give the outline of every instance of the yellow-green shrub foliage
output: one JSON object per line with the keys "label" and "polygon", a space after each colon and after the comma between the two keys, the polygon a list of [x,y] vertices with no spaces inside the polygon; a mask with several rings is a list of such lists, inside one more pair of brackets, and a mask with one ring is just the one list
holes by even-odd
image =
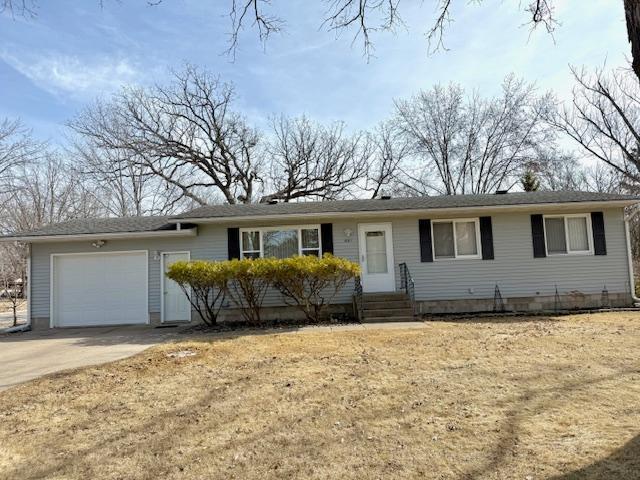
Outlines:
{"label": "yellow-green shrub foliage", "polygon": [[261,312],[263,302],[267,291],[272,282],[273,271],[276,267],[278,260],[270,258],[259,258],[257,259],[249,259],[233,260],[221,262],[228,271],[229,279],[227,291],[229,296],[240,309],[245,320],[251,325],[259,325],[262,323]]}
{"label": "yellow-green shrub foliage", "polygon": [[276,261],[271,278],[273,284],[282,294],[286,303],[297,306],[303,311],[308,322],[315,323],[321,321],[333,299],[350,279],[360,275],[360,265],[346,259],[326,254],[321,258],[310,256],[298,256]]}
{"label": "yellow-green shrub foliage", "polygon": [[304,312],[308,322],[316,323],[321,320],[328,305],[349,280],[360,274],[360,267],[354,262],[327,254],[321,258],[313,256],[298,256],[285,259],[266,258],[234,260],[217,262],[203,261],[177,262],[170,267],[167,276],[178,283],[205,322],[211,324],[215,324],[223,299],[227,296],[239,307],[245,320],[252,325],[262,324],[261,311],[265,296],[270,286],[275,286],[282,294],[287,304],[296,306]]}
{"label": "yellow-green shrub foliage", "polygon": [[194,310],[196,310],[204,322],[209,325],[215,324],[227,290],[228,272],[219,262],[199,261],[179,261],[171,265],[166,276],[176,282],[184,292]]}

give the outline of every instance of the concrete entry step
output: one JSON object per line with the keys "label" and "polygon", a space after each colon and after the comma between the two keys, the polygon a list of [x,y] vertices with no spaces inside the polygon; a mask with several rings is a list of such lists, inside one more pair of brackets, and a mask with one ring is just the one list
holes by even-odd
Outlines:
{"label": "concrete entry step", "polygon": [[367,301],[363,301],[363,305],[365,310],[372,309],[392,309],[411,308],[411,304],[409,300],[403,300],[381,301],[374,301],[371,300]]}
{"label": "concrete entry step", "polygon": [[372,309],[367,307],[364,311],[364,317],[379,317],[412,316],[413,314],[412,308],[383,309]]}
{"label": "concrete entry step", "polygon": [[382,292],[380,293],[367,293],[363,294],[362,303],[362,321],[368,323],[391,322],[403,322],[415,320],[414,318],[410,300],[408,296],[405,292]]}
{"label": "concrete entry step", "polygon": [[390,317],[386,316],[380,317],[366,317],[361,321],[364,323],[376,323],[399,322],[411,322],[416,320],[412,315],[408,316],[398,316]]}
{"label": "concrete entry step", "polygon": [[407,294],[403,292],[381,292],[377,293],[363,293],[363,301],[397,301],[408,300]]}

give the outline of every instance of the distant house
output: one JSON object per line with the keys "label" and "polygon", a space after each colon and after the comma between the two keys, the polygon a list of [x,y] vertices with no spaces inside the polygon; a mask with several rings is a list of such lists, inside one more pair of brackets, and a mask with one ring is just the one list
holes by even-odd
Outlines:
{"label": "distant house", "polygon": [[[163,274],[172,262],[185,259],[223,260],[244,257],[336,254],[362,264],[361,284],[347,287],[333,308],[353,313],[354,290],[365,319],[405,318],[413,313],[480,311],[501,307],[524,311],[568,307],[624,306],[632,304],[632,273],[624,208],[639,202],[639,197],[585,192],[533,192],[519,193],[268,204],[206,206],[174,217],[147,217],[75,220],[2,238],[30,243],[30,315],[33,327],[57,327],[194,321],[191,309],[179,288]],[[275,291],[268,299],[266,309],[270,316],[289,315]]]}

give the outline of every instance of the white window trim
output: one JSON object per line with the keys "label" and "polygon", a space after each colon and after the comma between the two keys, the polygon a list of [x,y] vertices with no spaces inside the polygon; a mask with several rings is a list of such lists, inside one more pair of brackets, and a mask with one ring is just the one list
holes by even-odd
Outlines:
{"label": "white window trim", "polygon": [[[301,230],[310,229],[316,229],[318,232],[318,251],[319,257],[322,257],[322,247],[321,228],[320,224],[315,224],[311,225],[284,225],[264,227],[246,228],[240,229],[240,254],[241,258],[244,258],[245,251],[243,243],[243,232],[259,232],[260,250],[259,249],[260,258],[264,258],[264,245],[263,236],[264,232],[288,230],[297,230],[298,242],[298,251],[297,255],[303,255],[302,240]],[[246,250],[247,253],[254,252],[258,252],[258,250]],[[304,251],[316,250],[317,249],[305,248]]]}
{"label": "white window trim", "polygon": [[[469,260],[482,258],[480,235],[480,230],[479,217],[475,217],[471,218],[463,218],[441,219],[432,219],[431,224],[431,239],[433,256],[434,262],[447,261]],[[435,241],[435,237],[433,229],[435,223],[453,223],[454,258],[436,258]],[[477,254],[473,255],[459,255],[457,245],[457,236],[455,224],[458,223],[467,223],[470,222],[475,222],[476,238],[476,246]]]}
{"label": "white window trim", "polygon": [[[545,255],[550,256],[587,255],[594,255],[593,238],[593,234],[591,220],[591,215],[587,213],[580,213],[578,214],[561,214],[543,215],[543,226],[545,241]],[[547,245],[546,222],[546,218],[564,218],[565,240],[567,251],[566,253],[549,253]],[[567,223],[567,218],[585,218],[587,227],[587,237],[589,248],[588,250],[582,250],[572,251],[570,248],[569,237]]]}

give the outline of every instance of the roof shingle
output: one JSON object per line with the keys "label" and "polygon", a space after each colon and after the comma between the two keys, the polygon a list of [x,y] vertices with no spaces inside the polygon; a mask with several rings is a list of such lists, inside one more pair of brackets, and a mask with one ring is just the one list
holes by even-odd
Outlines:
{"label": "roof shingle", "polygon": [[150,232],[175,229],[175,220],[185,221],[207,218],[235,218],[263,216],[319,214],[373,212],[481,207],[520,205],[532,205],[589,202],[626,201],[631,203],[640,201],[640,197],[614,194],[587,192],[518,192],[499,195],[494,194],[472,195],[438,196],[383,199],[340,200],[332,201],[265,204],[214,205],[201,207],[173,217],[135,217],[78,219],[46,226],[33,230],[10,235],[1,238],[9,239],[13,238],[97,234]]}
{"label": "roof shingle", "polygon": [[115,233],[142,232],[165,230],[173,229],[173,225],[168,222],[168,217],[151,217],[134,217],[78,219],[47,225],[41,228],[10,235],[7,237],[25,237],[29,236],[38,237],[43,236]]}
{"label": "roof shingle", "polygon": [[383,199],[353,200],[267,204],[247,204],[203,206],[171,218],[182,219],[235,217],[271,215],[312,214],[346,212],[380,212],[389,210],[420,210],[431,209],[540,204],[611,201],[621,200],[640,201],[640,197],[624,195],[590,192],[548,192],[520,192],[504,194],[462,195],[434,196]]}

